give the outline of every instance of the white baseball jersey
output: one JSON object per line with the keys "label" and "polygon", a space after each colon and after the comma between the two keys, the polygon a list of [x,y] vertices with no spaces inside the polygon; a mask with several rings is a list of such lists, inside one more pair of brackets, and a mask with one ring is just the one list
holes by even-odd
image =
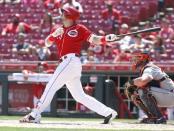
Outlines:
{"label": "white baseball jersey", "polygon": [[[153,80],[159,81],[157,80],[160,80],[164,77],[168,77],[168,76],[165,72],[161,70],[162,69],[152,63],[148,63],[146,66],[148,67],[146,68],[145,68],[143,72],[142,77],[146,75],[150,76],[154,79]],[[169,78],[166,78],[166,79],[160,82],[160,87],[166,89],[172,90],[174,89],[174,85],[173,81]]]}
{"label": "white baseball jersey", "polygon": [[[142,73],[142,77],[146,75],[150,76],[154,79],[152,80],[160,81],[160,82],[159,81],[160,88],[158,87],[150,87],[150,91],[156,99],[157,101],[158,106],[163,107],[173,107],[174,105],[174,83],[168,76],[165,72],[161,70],[162,69],[152,63],[148,63],[145,68],[143,72]],[[160,80],[162,79],[164,80],[161,81]],[[166,79],[164,79],[163,78],[164,78]]]}

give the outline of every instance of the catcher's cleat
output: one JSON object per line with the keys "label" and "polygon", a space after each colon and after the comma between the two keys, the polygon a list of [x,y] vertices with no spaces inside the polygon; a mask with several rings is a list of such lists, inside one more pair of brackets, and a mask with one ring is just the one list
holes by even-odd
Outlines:
{"label": "catcher's cleat", "polygon": [[36,115],[36,117],[34,117],[30,114],[32,113],[29,114],[25,116],[21,119],[18,121],[21,123],[40,123],[41,117],[41,115]]}
{"label": "catcher's cleat", "polygon": [[156,119],[154,118],[143,118],[142,121],[141,119],[139,123],[144,124],[155,124]]}
{"label": "catcher's cleat", "polygon": [[159,117],[161,118],[145,118],[140,121],[141,124],[166,124],[166,119],[163,117]]}
{"label": "catcher's cleat", "polygon": [[105,118],[103,123],[101,124],[108,124],[118,115],[116,111],[113,111],[111,114],[106,117]]}
{"label": "catcher's cleat", "polygon": [[157,119],[156,120],[156,124],[166,124],[167,123],[166,118],[162,117]]}

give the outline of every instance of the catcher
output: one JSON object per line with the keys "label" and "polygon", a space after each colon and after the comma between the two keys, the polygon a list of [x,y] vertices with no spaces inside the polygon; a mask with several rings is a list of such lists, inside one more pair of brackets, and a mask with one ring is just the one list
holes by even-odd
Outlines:
{"label": "catcher", "polygon": [[160,107],[173,107],[174,105],[174,83],[165,72],[162,71],[158,66],[153,64],[151,58],[148,53],[140,52],[141,53],[136,53],[132,55],[132,66],[133,70],[140,70],[140,76],[130,81],[125,84],[125,93],[128,98],[129,99],[139,108],[147,115],[147,118],[143,118],[140,122],[141,123],[154,124],[165,124],[166,122],[166,118],[164,118],[159,108]]}

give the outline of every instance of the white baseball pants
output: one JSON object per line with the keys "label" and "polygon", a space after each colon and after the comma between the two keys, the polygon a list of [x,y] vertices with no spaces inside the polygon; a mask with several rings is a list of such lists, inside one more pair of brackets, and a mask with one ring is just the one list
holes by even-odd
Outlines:
{"label": "white baseball pants", "polygon": [[72,53],[67,55],[66,54],[67,58],[62,61],[57,68],[54,73],[51,79],[46,86],[46,87],[42,96],[36,107],[33,111],[33,113],[39,114],[43,112],[46,107],[50,104],[53,97],[57,90],[58,90],[63,87],[62,86],[66,84],[67,87],[73,97],[77,102],[81,103],[87,107],[91,110],[94,111],[100,115],[107,117],[113,110],[110,108],[101,103],[94,98],[84,93],[81,83],[80,79],[81,75],[82,67],[80,60],[78,57],[76,57],[74,53]]}
{"label": "white baseball pants", "polygon": [[151,87],[150,90],[150,91],[156,99],[157,103],[158,106],[161,107],[174,107],[174,92],[167,89],[159,88],[155,87]]}

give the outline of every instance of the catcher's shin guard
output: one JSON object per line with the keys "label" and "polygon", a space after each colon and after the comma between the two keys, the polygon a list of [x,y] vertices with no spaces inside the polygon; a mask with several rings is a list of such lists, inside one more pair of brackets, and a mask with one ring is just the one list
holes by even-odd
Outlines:
{"label": "catcher's shin guard", "polygon": [[137,91],[138,90],[137,86],[133,85],[129,82],[126,82],[125,84],[125,88],[124,92],[128,99],[130,99],[139,109],[143,110],[143,111],[148,117],[152,117],[152,115],[148,110],[146,106],[145,106],[141,100]]}
{"label": "catcher's shin guard", "polygon": [[148,110],[146,106],[145,106],[141,100],[138,95],[133,95],[132,94],[131,99],[135,105],[145,113],[148,117],[152,117],[152,115]]}
{"label": "catcher's shin guard", "polygon": [[148,112],[151,112],[149,113],[153,115],[151,116],[155,118],[159,118],[163,117],[161,112],[157,105],[156,99],[155,98],[148,90],[144,89],[140,89],[139,88],[138,93],[142,102],[145,106],[147,108]]}

